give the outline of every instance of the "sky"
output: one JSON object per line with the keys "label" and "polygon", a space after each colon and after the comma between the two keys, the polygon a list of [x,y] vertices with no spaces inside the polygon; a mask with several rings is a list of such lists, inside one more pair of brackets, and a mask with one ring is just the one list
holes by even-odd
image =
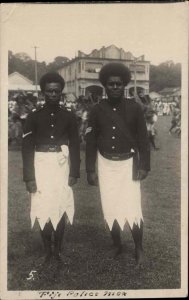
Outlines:
{"label": "sky", "polygon": [[34,60],[34,46],[37,46],[37,60],[40,61],[52,62],[56,56],[65,56],[70,59],[76,57],[79,49],[88,55],[94,49],[99,49],[103,46],[106,47],[113,44],[119,48],[123,48],[126,52],[129,51],[135,56],[145,55],[145,59],[156,65],[167,60],[172,60],[176,63],[181,61],[184,54],[186,54],[186,48],[188,36],[188,7],[186,3],[154,4],[130,4],[126,3],[86,4],[24,4],[16,3],[10,4],[4,3],[2,9],[2,40],[6,49],[12,50],[14,54],[20,52],[25,52]]}

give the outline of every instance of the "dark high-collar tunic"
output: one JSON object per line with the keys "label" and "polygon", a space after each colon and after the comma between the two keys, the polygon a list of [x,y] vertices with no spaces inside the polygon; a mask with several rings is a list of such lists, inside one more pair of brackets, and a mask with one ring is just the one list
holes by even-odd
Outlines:
{"label": "dark high-collar tunic", "polygon": [[34,154],[36,149],[41,146],[55,145],[59,146],[64,145],[68,145],[69,149],[70,159],[70,176],[79,177],[80,159],[80,145],[77,124],[76,118],[74,114],[58,106],[53,108],[46,105],[40,109],[29,114],[26,121],[23,132],[22,154],[23,160],[23,177],[24,181],[28,181],[35,180],[34,158]]}
{"label": "dark high-collar tunic", "polygon": [[[86,131],[86,172],[94,172],[97,154],[98,150],[103,156],[103,153],[118,154],[129,153],[133,148],[137,148],[139,152],[140,161],[139,168],[148,171],[150,170],[150,151],[145,120],[142,110],[139,104],[132,100],[121,99],[118,103],[112,103],[108,100],[104,100],[100,103],[94,106],[90,114],[89,118],[88,127]],[[133,141],[129,138],[127,138],[123,132],[124,128],[120,129],[114,121],[110,115],[114,114],[121,118],[124,122],[124,127],[126,126],[131,136]]]}

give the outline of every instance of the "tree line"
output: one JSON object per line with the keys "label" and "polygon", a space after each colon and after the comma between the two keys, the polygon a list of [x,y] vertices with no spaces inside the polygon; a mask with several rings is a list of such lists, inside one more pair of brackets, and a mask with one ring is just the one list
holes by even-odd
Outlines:
{"label": "tree line", "polygon": [[[32,81],[35,82],[35,60],[31,59],[31,58],[28,54],[24,53],[19,53],[13,54],[13,52],[12,51],[8,51],[8,74],[10,74],[14,72],[18,72],[23,75],[25,76]],[[67,62],[70,60],[66,57],[62,56],[59,56],[55,58],[53,62],[50,62],[48,65],[45,61],[41,62],[37,62],[37,66],[38,80],[39,82],[39,78],[47,72],[54,71],[61,67]]]}
{"label": "tree line", "polygon": [[[176,64],[171,61],[167,61],[162,63],[157,66],[153,65],[150,65],[150,91],[155,91],[157,92],[167,87],[181,87],[181,64],[176,62]],[[35,62],[30,56],[25,53],[19,53],[13,54],[13,52],[9,50],[8,55],[8,75],[14,72],[18,72],[25,76],[34,82],[35,80]],[[69,62],[69,58],[62,56],[57,56],[54,61],[47,64],[45,61],[41,62],[37,62],[38,79],[47,72],[52,71],[56,71],[57,69],[62,67],[65,63]]]}

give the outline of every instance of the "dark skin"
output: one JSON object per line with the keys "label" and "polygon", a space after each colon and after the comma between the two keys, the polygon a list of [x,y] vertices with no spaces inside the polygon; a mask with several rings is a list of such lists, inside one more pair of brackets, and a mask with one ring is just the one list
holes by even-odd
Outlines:
{"label": "dark skin", "polygon": [[[56,82],[51,82],[53,83],[46,83],[44,90],[42,91],[45,98],[46,105],[53,107],[59,105],[60,99],[61,101],[62,88],[61,84]],[[29,193],[34,193],[38,190],[37,189],[36,181],[30,181],[26,182],[26,188]],[[72,178],[70,175],[68,183],[70,187],[77,183],[77,178],[73,177]]]}
{"label": "dark skin", "polygon": [[[116,103],[121,100],[124,96],[124,84],[122,80],[119,76],[112,76],[108,78],[108,79],[105,87],[108,98],[111,103]],[[135,257],[137,266],[141,265],[143,261],[143,250],[142,246],[143,230],[143,223],[142,220],[140,226],[134,224],[132,228],[130,228],[132,233],[133,238],[135,245]],[[113,240],[114,245],[117,249],[114,256],[115,257],[122,253],[121,232],[121,230],[117,221],[114,221],[113,228],[112,226],[111,232],[111,236]],[[89,184],[95,186],[99,183],[98,182],[97,176],[95,172],[92,172],[87,174],[87,179]],[[138,180],[142,180],[145,179],[148,173],[146,170],[139,170]]]}
{"label": "dark skin", "polygon": [[[117,76],[110,76],[107,80],[105,87],[108,98],[111,103],[116,103],[120,101],[124,96],[124,89],[125,87],[121,77]],[[97,176],[95,172],[91,172],[87,174],[87,180],[90,185],[96,186],[98,185],[98,181]],[[148,173],[146,170],[139,170],[138,180],[142,180],[146,178]]]}

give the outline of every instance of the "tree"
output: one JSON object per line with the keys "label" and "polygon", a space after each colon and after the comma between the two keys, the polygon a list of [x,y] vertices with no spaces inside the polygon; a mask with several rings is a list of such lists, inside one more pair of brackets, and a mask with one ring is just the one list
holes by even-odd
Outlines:
{"label": "tree", "polygon": [[48,71],[55,71],[60,68],[66,63],[69,62],[69,58],[62,56],[57,56],[54,60],[53,62],[49,63],[47,67]]}
{"label": "tree", "polygon": [[24,52],[19,52],[21,53],[17,53],[13,56],[15,56],[15,58],[17,58],[23,61],[24,62],[26,62],[32,60],[30,56],[26,53]]}
{"label": "tree", "polygon": [[13,52],[9,50],[8,53],[8,74],[10,74],[14,72],[15,72],[15,58]]}
{"label": "tree", "polygon": [[62,56],[57,56],[54,60],[57,64],[58,65],[62,65],[68,62],[69,62],[69,58]]}
{"label": "tree", "polygon": [[[8,54],[8,74],[10,74],[14,72],[18,72],[34,82],[35,80],[35,60],[33,60],[25,53],[18,53],[14,55],[12,51],[9,51]],[[47,66],[45,62],[37,62],[38,79],[45,73],[47,72]]]}
{"label": "tree", "polygon": [[[157,66],[153,65],[150,65],[150,91],[155,91],[157,92],[161,90],[166,87],[181,87],[181,63],[174,64],[171,60],[164,62]],[[17,71],[18,72],[34,82],[35,80],[35,60],[32,60],[28,54],[23,52],[13,54],[13,52],[9,50],[8,53],[8,73],[10,74]],[[70,61],[69,58],[62,56],[57,56],[54,60],[47,65],[46,62],[37,62],[38,82],[42,75],[49,71],[56,71]]]}
{"label": "tree", "polygon": [[[32,60],[28,54],[23,52],[18,52],[20,53],[13,54],[13,52],[9,50],[8,53],[8,73],[10,74],[14,72],[18,72],[34,82],[35,80],[35,60]],[[38,82],[42,75],[49,71],[57,71],[57,69],[62,67],[65,63],[69,62],[69,58],[62,56],[58,56],[56,57],[55,57],[54,61],[50,63],[47,66],[46,62],[37,62],[37,64]]]}
{"label": "tree", "polygon": [[161,90],[166,87],[180,87],[181,85],[181,64],[179,63],[175,64],[171,61],[166,61],[168,62],[161,63],[161,64],[157,66],[151,65],[150,68],[150,91],[155,91],[157,92]]}

